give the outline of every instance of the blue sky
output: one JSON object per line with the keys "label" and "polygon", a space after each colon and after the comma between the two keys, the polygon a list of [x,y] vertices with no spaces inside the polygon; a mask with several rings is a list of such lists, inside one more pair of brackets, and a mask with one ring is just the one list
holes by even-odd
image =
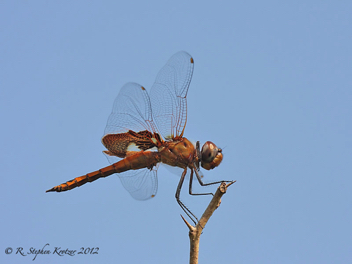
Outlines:
{"label": "blue sky", "polygon": [[[99,247],[99,254],[70,256],[38,255],[34,263],[187,263],[189,255],[188,230],[179,216],[182,212],[174,197],[179,178],[162,168],[158,171],[159,187],[157,196],[145,202],[135,201],[124,189],[115,175],[65,193],[44,193],[48,188],[109,165],[101,151],[105,149],[100,141],[115,98],[122,86],[131,81],[139,83],[149,90],[159,70],[175,52],[185,49],[195,60],[194,72],[188,95],[188,121],[184,136],[193,140],[212,141],[224,149],[224,160],[216,170],[203,172],[207,181],[233,179],[238,181],[230,189],[203,232],[200,247],[200,263],[215,263],[220,259],[225,263],[352,263],[352,161],[352,139],[351,14],[352,3],[348,1],[249,1],[245,2],[233,1],[206,2],[202,1],[70,1],[2,1],[0,9],[0,112],[2,127],[0,132],[1,186],[1,263],[31,263],[33,256],[5,255],[5,249],[23,247],[26,252],[32,247],[39,249],[49,242],[48,248],[74,249]],[[211,197],[188,197],[186,189],[182,194],[184,202],[200,217]]]}

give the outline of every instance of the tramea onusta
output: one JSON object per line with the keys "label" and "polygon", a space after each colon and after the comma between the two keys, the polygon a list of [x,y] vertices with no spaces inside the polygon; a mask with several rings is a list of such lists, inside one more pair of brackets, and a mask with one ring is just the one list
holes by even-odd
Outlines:
{"label": "tramea onusta", "polygon": [[158,74],[149,96],[144,87],[135,83],[128,83],[123,86],[114,102],[113,110],[109,117],[102,141],[108,151],[104,151],[112,165],[76,178],[49,189],[45,192],[59,192],[66,191],[101,178],[117,173],[125,189],[137,200],[145,200],[155,196],[157,191],[157,169],[160,162],[171,166],[183,168],[183,172],[175,194],[177,202],[189,217],[195,222],[191,216],[198,220],[196,216],[180,201],[180,191],[188,170],[190,168],[189,193],[193,195],[200,195],[192,193],[192,186],[193,174],[194,172],[201,186],[216,184],[221,182],[202,183],[199,165],[207,170],[217,167],[223,159],[222,150],[213,143],[209,141],[204,144],[200,151],[199,142],[194,145],[183,135],[187,119],[187,95],[193,72],[194,60],[188,53],[181,51],[172,56]]}

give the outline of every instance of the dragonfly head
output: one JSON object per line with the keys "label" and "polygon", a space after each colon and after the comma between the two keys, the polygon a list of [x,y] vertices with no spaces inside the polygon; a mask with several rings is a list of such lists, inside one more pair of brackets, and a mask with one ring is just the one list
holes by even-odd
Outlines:
{"label": "dragonfly head", "polygon": [[223,158],[222,151],[222,149],[217,147],[213,142],[207,141],[203,146],[200,155],[201,161],[201,165],[204,169],[209,170],[214,168],[218,166],[221,162]]}

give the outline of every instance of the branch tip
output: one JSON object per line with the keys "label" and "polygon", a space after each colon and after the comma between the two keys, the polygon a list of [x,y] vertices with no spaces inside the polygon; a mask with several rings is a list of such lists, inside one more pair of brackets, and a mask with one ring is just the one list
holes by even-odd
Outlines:
{"label": "branch tip", "polygon": [[226,185],[226,189],[227,188],[236,182],[236,180],[235,180],[231,182]]}
{"label": "branch tip", "polygon": [[188,222],[182,215],[180,215],[183,220],[191,232],[192,230],[193,232],[194,227],[190,224]]}

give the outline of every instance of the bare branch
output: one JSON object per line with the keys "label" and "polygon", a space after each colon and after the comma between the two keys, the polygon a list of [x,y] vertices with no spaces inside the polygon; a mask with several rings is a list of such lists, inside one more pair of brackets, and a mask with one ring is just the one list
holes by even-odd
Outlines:
{"label": "bare branch", "polygon": [[221,202],[221,198],[226,192],[228,187],[237,181],[233,181],[227,184],[224,182],[221,183],[212,199],[203,214],[201,218],[195,227],[188,223],[182,215],[181,216],[184,221],[189,229],[190,247],[190,264],[198,264],[199,246],[200,236],[206,224],[216,209],[220,206]]}
{"label": "bare branch", "polygon": [[181,215],[182,218],[185,223],[188,227],[191,232],[194,228],[190,223],[189,225],[189,222]]}

